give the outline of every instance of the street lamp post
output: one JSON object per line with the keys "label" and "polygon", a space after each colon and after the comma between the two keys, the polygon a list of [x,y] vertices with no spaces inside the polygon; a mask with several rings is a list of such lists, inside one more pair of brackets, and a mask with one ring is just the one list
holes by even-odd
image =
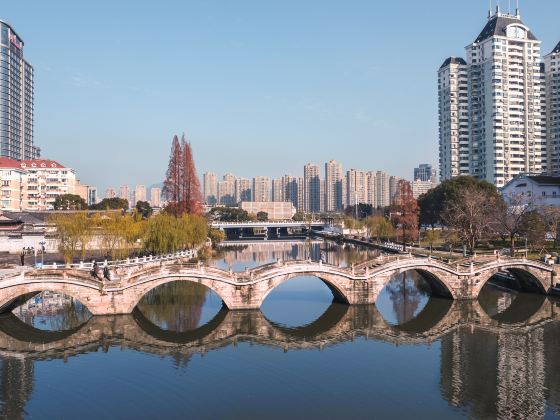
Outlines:
{"label": "street lamp post", "polygon": [[41,247],[41,268],[44,264],[44,258],[45,248],[46,242],[44,241],[40,241],[39,244]]}

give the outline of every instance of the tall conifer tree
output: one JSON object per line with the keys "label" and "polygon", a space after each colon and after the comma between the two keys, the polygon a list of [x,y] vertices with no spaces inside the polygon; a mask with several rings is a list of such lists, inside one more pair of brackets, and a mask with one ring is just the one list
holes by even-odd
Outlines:
{"label": "tall conifer tree", "polygon": [[167,211],[177,217],[185,213],[198,215],[202,215],[202,195],[200,189],[200,183],[197,176],[191,147],[183,135],[181,141],[175,135],[173,139],[169,163],[163,188],[163,194],[168,203],[167,207]]}

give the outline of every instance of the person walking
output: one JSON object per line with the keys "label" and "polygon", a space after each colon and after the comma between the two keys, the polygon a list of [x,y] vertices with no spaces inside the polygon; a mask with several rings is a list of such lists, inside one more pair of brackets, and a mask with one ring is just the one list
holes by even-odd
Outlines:
{"label": "person walking", "polygon": [[25,264],[25,256],[23,251],[20,256],[21,266],[24,266]]}
{"label": "person walking", "polygon": [[92,271],[92,277],[93,277],[97,279],[98,277],[99,266],[98,265],[96,261],[93,262]]}

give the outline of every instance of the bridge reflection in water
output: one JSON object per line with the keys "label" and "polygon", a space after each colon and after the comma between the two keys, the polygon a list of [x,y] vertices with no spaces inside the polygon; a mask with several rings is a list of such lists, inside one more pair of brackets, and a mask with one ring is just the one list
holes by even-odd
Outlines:
{"label": "bridge reflection in water", "polygon": [[[102,350],[108,352],[111,348],[126,349],[173,358],[185,368],[191,356],[247,343],[277,348],[287,352],[312,349],[321,351],[335,345],[359,339],[376,341],[400,346],[441,343],[440,387],[443,397],[453,406],[466,408],[472,417],[506,417],[539,418],[544,416],[547,403],[560,407],[560,362],[557,355],[560,338],[560,305],[542,295],[507,295],[489,292],[479,301],[455,301],[430,297],[417,316],[396,325],[387,322],[375,305],[352,306],[331,304],[322,315],[307,325],[290,328],[269,320],[260,310],[232,311],[221,309],[203,325],[195,327],[198,323],[170,325],[166,320],[175,319],[177,314],[173,310],[156,318],[147,305],[129,315],[91,317],[86,323],[66,331],[45,331],[31,326],[12,314],[0,317],[0,336],[1,378],[0,401],[5,402],[0,413],[7,417],[19,417],[31,395],[33,380],[33,361],[70,358],[82,354]],[[187,318],[193,316],[198,320],[207,291],[200,289],[189,296],[192,306],[198,308],[198,315],[189,311]],[[169,284],[162,294],[176,292]]]}
{"label": "bridge reflection in water", "polygon": [[[261,311],[229,311],[223,308],[207,323],[197,328],[179,332],[166,330],[154,324],[138,309],[131,315],[92,317],[88,322],[71,330],[59,332],[40,330],[25,323],[14,315],[3,316],[0,320],[0,354],[2,358],[2,385],[0,397],[4,403],[4,415],[13,414],[14,408],[23,407],[31,394],[34,360],[66,359],[86,352],[109,351],[113,347],[188,360],[191,356],[245,343],[274,347],[287,351],[310,349],[322,350],[334,345],[358,339],[374,340],[396,345],[417,345],[441,341],[441,393],[454,406],[468,406],[472,417],[511,417],[538,418],[543,417],[547,398],[560,405],[560,367],[556,351],[560,335],[560,306],[543,296],[526,296],[514,300],[509,309],[491,317],[478,302],[431,298],[417,317],[400,325],[389,325],[374,305],[352,306],[333,304],[316,320],[305,326],[290,328],[269,321]],[[27,384],[22,378],[31,378]]]}

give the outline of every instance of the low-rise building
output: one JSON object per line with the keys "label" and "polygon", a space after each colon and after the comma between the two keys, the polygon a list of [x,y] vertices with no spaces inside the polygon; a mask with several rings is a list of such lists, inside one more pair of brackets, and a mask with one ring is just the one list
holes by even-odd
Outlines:
{"label": "low-rise building", "polygon": [[88,200],[88,188],[82,188],[77,177],[74,169],[68,168],[53,160],[42,159],[18,161],[6,158],[0,158],[0,182],[1,187],[0,210],[14,211],[39,210],[48,210],[53,208],[53,204],[58,196],[66,194],[77,194]]}
{"label": "low-rise building", "polygon": [[66,194],[77,194],[89,203],[96,199],[96,188],[88,185],[82,185],[76,177],[75,169],[68,168],[53,160],[43,159],[25,160],[21,161],[5,158],[0,158],[0,210],[11,211],[40,211],[53,209],[54,202],[58,196]]}
{"label": "low-rise building", "polygon": [[560,206],[560,176],[534,175],[520,175],[507,183],[501,190],[502,195],[507,203],[511,203],[514,199],[517,205],[520,199],[528,204],[548,206]]}
{"label": "low-rise building", "polygon": [[239,208],[248,212],[249,214],[256,215],[260,212],[266,212],[269,220],[290,220],[296,214],[296,210],[292,202],[239,202]]}

